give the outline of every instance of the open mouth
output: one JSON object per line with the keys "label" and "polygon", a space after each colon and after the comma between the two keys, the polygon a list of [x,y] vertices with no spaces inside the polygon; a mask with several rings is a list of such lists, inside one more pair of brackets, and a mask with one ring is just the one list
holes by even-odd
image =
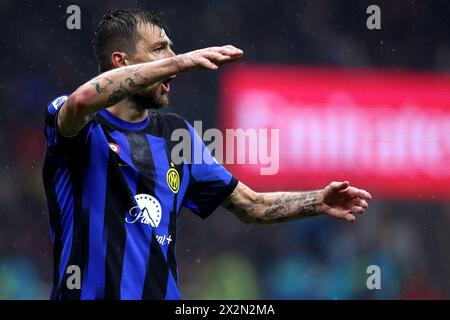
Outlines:
{"label": "open mouth", "polygon": [[166,79],[167,80],[162,81],[161,83],[163,90],[164,93],[168,93],[170,90],[170,82],[174,79],[175,79],[176,76],[175,75],[171,77]]}

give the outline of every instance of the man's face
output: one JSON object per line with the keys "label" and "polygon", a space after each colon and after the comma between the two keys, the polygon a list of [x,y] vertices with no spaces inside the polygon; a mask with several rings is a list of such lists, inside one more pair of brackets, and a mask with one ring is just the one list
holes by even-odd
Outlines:
{"label": "man's face", "polygon": [[[140,34],[140,39],[136,45],[136,53],[128,59],[129,64],[135,64],[153,61],[160,59],[171,57],[175,55],[171,48],[172,42],[167,36],[164,30],[156,26],[146,23],[141,23],[138,27],[138,31]],[[168,94],[170,90],[170,85],[169,83],[171,79],[168,79],[150,86],[138,94],[134,95],[132,98],[136,100],[142,107],[147,109],[152,108],[164,108],[168,103]]]}

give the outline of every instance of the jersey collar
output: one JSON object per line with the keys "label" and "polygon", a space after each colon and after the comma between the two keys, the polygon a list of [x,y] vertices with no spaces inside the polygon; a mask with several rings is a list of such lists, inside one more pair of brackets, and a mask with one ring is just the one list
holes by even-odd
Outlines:
{"label": "jersey collar", "polygon": [[104,109],[99,111],[100,115],[108,121],[118,127],[127,130],[143,130],[148,125],[149,121],[149,117],[141,121],[137,122],[131,122],[125,121],[115,116],[107,110],[105,109]]}

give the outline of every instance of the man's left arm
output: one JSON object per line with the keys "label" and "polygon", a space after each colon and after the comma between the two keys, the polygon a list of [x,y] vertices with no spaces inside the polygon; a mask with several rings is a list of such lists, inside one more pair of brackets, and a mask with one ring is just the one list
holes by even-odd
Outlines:
{"label": "man's left arm", "polygon": [[332,182],[328,186],[321,190],[298,192],[282,192],[260,193],[254,191],[241,182],[239,182],[235,189],[222,205],[224,207],[235,214],[240,220],[246,223],[276,223],[290,221],[307,217],[322,215],[327,215],[352,222],[356,219],[355,215],[364,213],[368,206],[368,202],[372,197],[367,191],[350,186],[348,182]]}

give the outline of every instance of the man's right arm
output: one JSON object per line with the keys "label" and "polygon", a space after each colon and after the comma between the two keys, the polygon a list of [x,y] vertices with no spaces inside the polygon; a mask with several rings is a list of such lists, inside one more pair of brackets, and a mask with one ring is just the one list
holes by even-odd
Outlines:
{"label": "man's right arm", "polygon": [[172,57],[144,63],[126,66],[108,71],[100,75],[81,86],[71,94],[59,112],[57,121],[59,132],[64,136],[68,137],[76,135],[87,123],[97,111],[107,108],[115,104],[129,96],[137,93],[141,90],[179,73],[191,70],[195,68],[201,68],[213,70],[218,68],[222,64],[235,60],[241,57],[244,52],[232,46],[206,48],[194,51]]}

